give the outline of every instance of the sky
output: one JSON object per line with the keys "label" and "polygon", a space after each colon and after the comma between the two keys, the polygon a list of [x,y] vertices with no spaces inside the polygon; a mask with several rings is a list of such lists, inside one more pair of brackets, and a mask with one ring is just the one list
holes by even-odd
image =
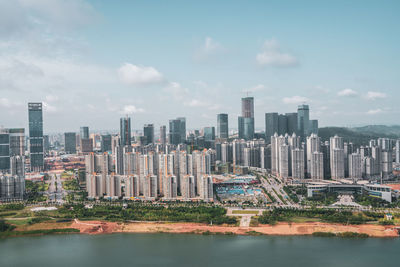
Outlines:
{"label": "sky", "polygon": [[27,102],[44,102],[44,132],[79,131],[80,126],[87,125],[93,130],[118,130],[120,116],[131,115],[133,129],[142,129],[144,124],[154,123],[156,128],[177,117],[187,117],[187,129],[216,126],[217,113],[229,113],[229,128],[236,128],[241,106],[241,98],[248,95],[255,97],[255,117],[256,129],[264,129],[264,112],[295,112],[299,104],[310,104],[310,118],[319,120],[320,126],[356,126],[370,124],[399,124],[400,75],[400,1],[337,0],[333,1],[205,1],[165,1],[35,0],[0,0],[0,127],[28,127]]}

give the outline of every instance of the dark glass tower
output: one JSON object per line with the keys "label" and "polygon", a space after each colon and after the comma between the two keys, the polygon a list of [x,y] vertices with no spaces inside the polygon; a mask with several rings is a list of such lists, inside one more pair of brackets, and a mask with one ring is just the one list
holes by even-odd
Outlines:
{"label": "dark glass tower", "polygon": [[[278,113],[266,113],[265,116],[265,130],[266,142],[269,143],[270,143],[271,139],[271,135],[272,136],[276,133],[278,133]],[[296,122],[297,124],[297,121]]]}
{"label": "dark glass tower", "polygon": [[76,152],[76,133],[74,132],[68,132],[64,134],[64,137],[65,145],[64,149],[67,154],[75,154]]}
{"label": "dark glass tower", "polygon": [[180,130],[181,126],[181,121],[177,119],[173,119],[175,120],[169,120],[169,143],[172,144],[177,145],[181,143],[181,134]]}
{"label": "dark glass tower", "polygon": [[144,126],[144,131],[143,129],[145,140],[145,145],[154,143],[154,125],[152,124],[147,124],[145,125]]}
{"label": "dark glass tower", "polygon": [[83,127],[80,127],[80,138],[83,139],[89,139],[89,127],[85,126],[81,126]]}
{"label": "dark glass tower", "polygon": [[217,137],[221,139],[228,139],[229,135],[228,120],[228,114],[218,114],[217,117]]}
{"label": "dark glass tower", "polygon": [[254,138],[255,125],[254,124],[254,98],[252,97],[245,97],[247,98],[242,98],[242,116],[238,118],[238,132],[239,138],[247,140],[250,140]]}
{"label": "dark glass tower", "polygon": [[43,138],[43,122],[42,103],[28,103],[29,127],[29,144],[31,171],[43,171],[44,167]]}
{"label": "dark glass tower", "polygon": [[309,106],[307,105],[299,105],[298,108],[298,124],[299,136],[300,134],[302,138],[304,138],[310,134],[309,127]]}
{"label": "dark glass tower", "polygon": [[0,173],[3,172],[8,172],[10,168],[10,139],[8,131],[4,129],[5,130],[0,129]]}
{"label": "dark glass tower", "polygon": [[131,120],[129,117],[125,117],[120,119],[120,134],[121,146],[130,146],[131,144]]}

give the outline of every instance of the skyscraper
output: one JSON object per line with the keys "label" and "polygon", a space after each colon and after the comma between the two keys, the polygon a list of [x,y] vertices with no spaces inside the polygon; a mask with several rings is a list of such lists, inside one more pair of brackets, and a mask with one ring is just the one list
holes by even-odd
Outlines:
{"label": "skyscraper", "polygon": [[266,142],[269,143],[270,143],[271,139],[271,135],[272,136],[276,133],[278,133],[278,113],[265,113],[265,134]]}
{"label": "skyscraper", "polygon": [[290,136],[291,135],[294,133],[298,134],[298,114],[296,113],[286,113],[285,115],[287,119],[287,132]]}
{"label": "skyscraper", "polygon": [[25,152],[25,129],[23,128],[10,128],[9,130],[8,128],[10,140],[10,156],[24,156]]}
{"label": "skyscraper", "polygon": [[10,168],[10,140],[8,130],[4,129],[0,129],[0,173],[3,172],[8,172]]}
{"label": "skyscraper", "polygon": [[101,135],[101,151],[104,152],[111,151],[112,149],[112,138],[110,134],[106,134],[108,135]]}
{"label": "skyscraper", "polygon": [[309,131],[310,135],[311,133],[318,134],[318,120],[311,120],[309,121],[310,125]]}
{"label": "skyscraper", "polygon": [[254,98],[252,97],[245,97],[247,98],[242,98],[242,113],[240,117],[238,118],[238,122],[239,138],[247,140],[250,140],[254,138],[254,132],[255,128],[254,123]]}
{"label": "skyscraper", "polygon": [[80,127],[80,138],[83,139],[88,139],[89,137],[89,127],[87,126],[84,126]]}
{"label": "skyscraper", "polygon": [[229,135],[228,120],[228,114],[227,114],[222,113],[217,115],[217,137],[221,139],[228,139]]}
{"label": "skyscraper", "polygon": [[130,117],[127,116],[127,117],[120,118],[120,136],[121,146],[130,146],[131,144],[131,121]]}
{"label": "skyscraper", "polygon": [[160,143],[164,145],[166,144],[166,126],[164,125],[163,124],[160,128]]}
{"label": "skyscraper", "polygon": [[143,132],[145,137],[145,144],[153,144],[154,142],[154,125],[152,124],[146,124],[145,123]]}
{"label": "skyscraper", "polygon": [[64,149],[67,154],[75,154],[76,152],[76,133],[72,132],[68,132],[64,134],[64,138],[65,144]]}
{"label": "skyscraper", "polygon": [[307,105],[299,105],[298,108],[298,125],[299,135],[303,138],[304,138],[309,135],[309,128],[310,124],[309,119],[309,106]]}
{"label": "skyscraper", "polygon": [[186,139],[186,119],[182,117],[175,119],[169,121],[169,143],[172,144],[177,145],[181,143],[185,143]]}
{"label": "skyscraper", "polygon": [[43,132],[43,122],[42,103],[28,103],[29,128],[29,139],[30,149],[29,147],[30,157],[31,171],[42,171],[44,168]]}

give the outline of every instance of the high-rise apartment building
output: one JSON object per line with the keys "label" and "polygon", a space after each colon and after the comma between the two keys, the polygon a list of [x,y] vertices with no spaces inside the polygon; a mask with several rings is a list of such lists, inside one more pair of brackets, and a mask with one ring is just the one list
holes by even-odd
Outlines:
{"label": "high-rise apartment building", "polygon": [[42,103],[28,103],[29,131],[29,145],[30,159],[31,171],[43,171],[44,167],[44,153],[43,144],[44,146],[43,139],[43,122]]}
{"label": "high-rise apartment building", "polygon": [[164,125],[163,124],[160,128],[160,143],[164,145],[167,143],[166,130],[166,126]]}

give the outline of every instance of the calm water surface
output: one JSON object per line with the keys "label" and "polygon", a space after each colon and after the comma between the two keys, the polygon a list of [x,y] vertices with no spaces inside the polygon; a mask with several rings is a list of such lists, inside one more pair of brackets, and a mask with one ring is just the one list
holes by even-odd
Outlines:
{"label": "calm water surface", "polygon": [[308,237],[222,236],[182,235],[164,234],[114,234],[98,236],[78,235],[61,235],[0,239],[0,266],[28,266],[32,267],[41,266],[105,266],[109,267],[120,266],[231,266],[288,266],[292,267],[303,266],[311,267],[316,266],[338,266],[343,267],[350,266],[377,267],[400,266],[400,239],[352,239]]}

